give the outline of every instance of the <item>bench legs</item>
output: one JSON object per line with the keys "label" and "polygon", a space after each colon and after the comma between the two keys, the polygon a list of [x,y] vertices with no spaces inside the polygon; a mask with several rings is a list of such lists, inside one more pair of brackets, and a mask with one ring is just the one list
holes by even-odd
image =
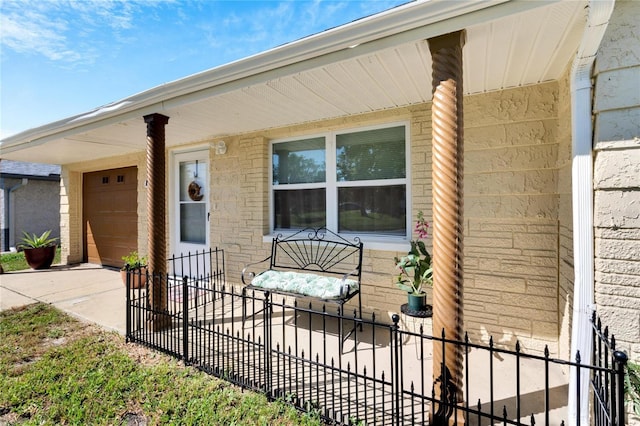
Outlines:
{"label": "bench legs", "polygon": [[[255,295],[251,297],[247,295],[247,288],[242,288],[242,326],[244,327],[247,319],[266,311],[268,309],[271,314],[273,311],[273,305],[271,302],[271,292],[264,292],[265,304],[260,310],[254,310],[249,314],[247,311],[248,298],[252,300],[254,306],[256,300]],[[344,344],[347,339],[349,339],[356,330],[357,326],[361,331],[364,329],[361,321],[345,334],[345,326],[344,321],[350,319],[345,317],[344,303],[338,304],[338,328],[339,348],[340,354],[344,354]],[[360,296],[358,293],[358,306],[357,319],[362,319],[362,306]],[[321,311],[316,312],[321,313]]]}
{"label": "bench legs", "polygon": [[[346,319],[344,311],[344,304],[340,304],[338,312],[339,318],[339,342],[340,354],[344,354],[344,343],[356,330],[356,326],[361,331],[363,330],[363,326],[361,321],[359,321],[359,325],[355,325],[345,336],[344,327],[344,320]],[[358,297],[359,301],[359,309],[357,313],[357,318],[361,320],[362,318],[362,313],[360,297]],[[355,344],[357,345],[357,341]]]}

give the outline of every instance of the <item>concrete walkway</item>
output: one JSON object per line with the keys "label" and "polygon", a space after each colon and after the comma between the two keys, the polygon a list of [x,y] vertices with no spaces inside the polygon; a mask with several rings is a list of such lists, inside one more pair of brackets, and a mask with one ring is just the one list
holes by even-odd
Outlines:
{"label": "concrete walkway", "polygon": [[121,280],[119,271],[89,264],[77,265],[54,265],[51,269],[38,271],[32,270],[9,272],[0,275],[0,311],[37,302],[50,304],[67,313],[79,319],[95,323],[107,329],[116,331],[124,335],[126,330],[126,323],[125,308],[126,302],[125,288]]}

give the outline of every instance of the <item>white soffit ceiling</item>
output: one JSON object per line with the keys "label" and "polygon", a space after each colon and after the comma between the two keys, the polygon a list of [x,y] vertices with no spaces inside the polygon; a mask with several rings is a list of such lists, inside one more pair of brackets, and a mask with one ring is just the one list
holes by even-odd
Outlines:
{"label": "white soffit ceiling", "polygon": [[[32,142],[33,147],[14,151],[1,157],[19,160],[64,164],[145,150],[146,143],[146,128],[142,115],[158,112],[170,117],[166,130],[166,145],[172,146],[219,137],[389,109],[431,101],[431,57],[427,42],[420,38],[359,56],[340,60],[289,74],[283,72],[271,79],[253,84],[209,89],[189,98],[168,99],[162,103],[162,110],[157,110],[157,106],[139,109],[122,116],[96,123],[80,131],[68,131],[64,134],[53,134]],[[466,94],[477,94],[559,79],[571,64],[581,38],[587,15],[584,1],[563,1],[477,25],[466,26],[467,39],[463,52],[463,88]]]}

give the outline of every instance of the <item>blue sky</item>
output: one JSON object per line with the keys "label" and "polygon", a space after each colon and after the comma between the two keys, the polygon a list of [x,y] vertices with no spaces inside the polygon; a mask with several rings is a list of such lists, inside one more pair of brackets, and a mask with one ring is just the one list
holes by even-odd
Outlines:
{"label": "blue sky", "polygon": [[330,1],[324,0],[255,1],[170,0],[0,0],[0,138],[98,107],[159,85],[278,46],[407,2],[407,0]]}

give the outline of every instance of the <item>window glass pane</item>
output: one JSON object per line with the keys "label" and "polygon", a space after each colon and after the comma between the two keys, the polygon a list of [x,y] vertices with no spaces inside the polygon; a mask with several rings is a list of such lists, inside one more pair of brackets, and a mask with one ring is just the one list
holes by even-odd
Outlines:
{"label": "window glass pane", "polygon": [[180,238],[181,242],[205,244],[206,214],[206,207],[204,203],[188,203],[180,205]]}
{"label": "window glass pane", "polygon": [[326,199],[325,195],[326,191],[323,187],[322,189],[297,190],[279,191],[274,191],[275,215],[275,219],[274,223],[276,229],[298,229],[308,227],[322,227],[326,226]]}
{"label": "window glass pane", "polygon": [[273,144],[273,155],[272,159],[273,179],[273,184],[288,184],[325,182],[325,137],[308,139]]}
{"label": "window glass pane", "polygon": [[399,126],[390,128],[380,129],[336,135],[337,181],[348,181],[405,178],[405,126]]}
{"label": "window glass pane", "polygon": [[351,188],[339,188],[338,193],[339,207],[338,228],[339,232],[348,232],[371,233],[386,235],[401,236],[406,236],[406,189],[404,185],[394,185],[392,186],[382,186]]}

